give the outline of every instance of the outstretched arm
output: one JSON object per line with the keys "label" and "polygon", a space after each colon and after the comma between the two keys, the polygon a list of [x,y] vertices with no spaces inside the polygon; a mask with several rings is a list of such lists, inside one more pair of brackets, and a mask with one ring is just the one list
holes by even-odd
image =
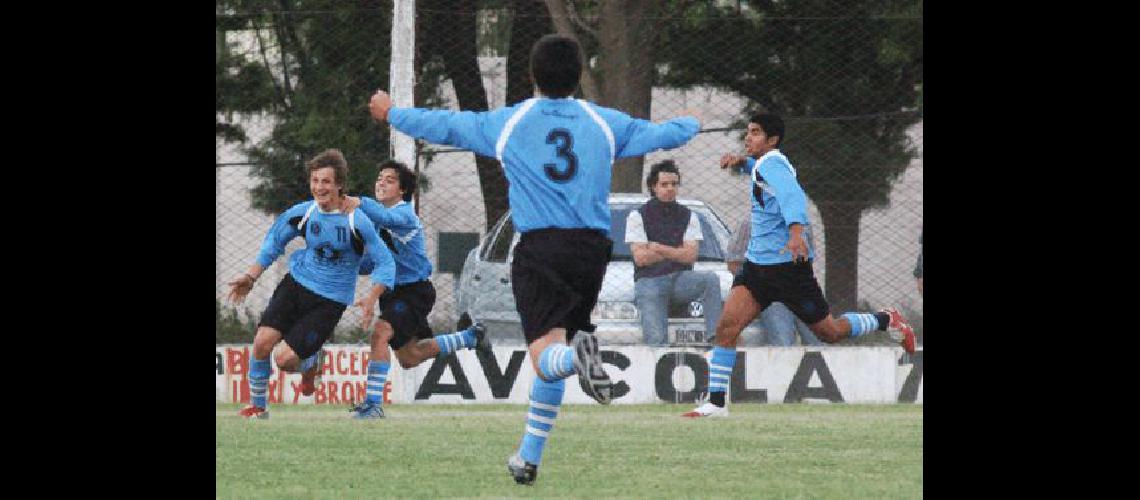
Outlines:
{"label": "outstretched arm", "polygon": [[239,304],[243,302],[245,298],[252,289],[253,285],[263,272],[264,268],[259,263],[253,263],[248,270],[229,282],[228,284],[231,288],[227,298],[234,304]]}
{"label": "outstretched arm", "polygon": [[495,157],[494,141],[498,134],[488,134],[487,122],[488,112],[433,110],[393,107],[390,96],[382,90],[378,90],[372,97],[369,104],[371,117],[379,121],[386,121],[401,132],[413,137],[423,139],[432,143],[450,145],[469,150],[482,156]]}
{"label": "outstretched arm", "polygon": [[[621,131],[615,129],[616,141],[619,146],[615,158],[620,158],[641,156],[660,149],[671,149],[679,147],[685,144],[694,137],[699,130],[700,124],[696,118],[690,117],[680,117],[661,123],[654,123],[647,120],[630,118]],[[620,140],[624,135],[625,141]]]}
{"label": "outstretched arm", "polygon": [[286,211],[277,218],[267,233],[254,263],[242,274],[236,277],[228,283],[231,288],[227,298],[235,304],[241,303],[251,290],[255,282],[260,276],[283,252],[287,242],[300,235],[300,231],[295,227],[293,219],[303,216],[306,204],[298,204]]}
{"label": "outstretched arm", "polygon": [[374,264],[374,269],[370,275],[372,286],[370,292],[354,303],[354,305],[362,308],[362,327],[367,330],[371,325],[374,309],[378,300],[383,293],[394,286],[395,274],[395,262],[388,248],[384,245],[370,220],[365,216],[364,220],[369,221],[359,226],[360,233],[364,240],[367,254]]}

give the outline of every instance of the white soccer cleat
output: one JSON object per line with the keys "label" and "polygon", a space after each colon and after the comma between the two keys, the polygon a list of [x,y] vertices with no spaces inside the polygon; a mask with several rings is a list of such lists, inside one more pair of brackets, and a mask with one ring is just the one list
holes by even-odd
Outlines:
{"label": "white soccer cleat", "polygon": [[726,407],[720,407],[710,402],[706,402],[693,410],[683,414],[680,416],[693,418],[702,417],[728,417],[728,411]]}

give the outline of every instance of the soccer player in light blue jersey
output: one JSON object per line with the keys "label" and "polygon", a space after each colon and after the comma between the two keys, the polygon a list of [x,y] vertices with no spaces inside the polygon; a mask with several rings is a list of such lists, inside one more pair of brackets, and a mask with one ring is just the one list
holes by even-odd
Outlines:
{"label": "soccer player in light blue jersey", "polygon": [[591,316],[612,251],[610,211],[607,203],[614,159],[641,156],[656,150],[680,147],[697,134],[700,122],[692,117],[682,117],[657,124],[571,97],[577,88],[582,69],[582,56],[576,40],[554,34],[542,37],[533,46],[530,59],[531,76],[537,88],[536,97],[488,112],[459,112],[392,107],[391,97],[379,90],[370,100],[370,111],[374,119],[388,122],[402,133],[434,143],[451,145],[500,160],[509,183],[509,198],[514,225],[522,235],[514,251],[511,270],[512,287],[536,378],[531,388],[528,418],[519,449],[508,458],[508,471],[518,484],[533,484],[548,437],[559,412],[565,389],[564,379],[577,374],[585,392],[603,405],[611,402],[612,381],[604,370]]}
{"label": "soccer player in light blue jersey", "polygon": [[719,324],[709,362],[709,402],[682,415],[688,417],[728,416],[725,397],[736,358],[736,341],[744,327],[773,302],[782,302],[824,342],[835,343],[876,330],[886,330],[909,354],[915,351],[915,335],[898,311],[892,308],[875,313],[848,312],[839,317],[831,317],[829,306],[813,274],[812,263],[814,252],[802,234],[808,222],[806,195],[796,179],[796,171],[784,154],[777,148],[785,136],[783,120],[776,114],[761,113],[750,117],[745,138],[746,157],[726,155],[721,160],[721,169],[747,162],[751,178],[752,215],[751,235],[742,271],[736,275]]}
{"label": "soccer player in light blue jersey", "polygon": [[248,375],[251,404],[238,413],[245,418],[268,418],[266,391],[271,371],[270,356],[275,346],[284,339],[285,344],[275,357],[279,369],[290,372],[314,373],[321,350],[354,295],[358,269],[362,256],[366,254],[375,264],[370,276],[372,286],[369,295],[356,302],[370,318],[378,298],[395,284],[395,264],[390,252],[381,240],[372,222],[360,211],[343,211],[344,187],[348,172],[347,163],[339,150],[331,149],[316,156],[307,163],[313,200],[296,204],[278,217],[266,236],[254,264],[244,273],[231,282],[230,300],[240,304],[264,270],[282,254],[288,242],[299,236],[304,238],[306,246],[290,254],[288,272],[278,285],[261,317],[255,337]]}
{"label": "soccer player in light blue jersey", "polygon": [[[464,331],[434,335],[427,320],[436,300],[435,287],[429,279],[433,270],[426,251],[423,226],[410,203],[416,188],[416,175],[402,163],[390,160],[381,164],[375,187],[376,198],[347,196],[349,210],[358,206],[375,223],[377,231],[394,255],[396,270],[395,287],[381,297],[378,306],[380,317],[371,336],[371,355],[368,366],[366,400],[352,409],[356,419],[384,418],[382,392],[387,379],[391,356],[388,349],[390,344],[402,368],[411,368],[434,356],[446,356],[460,349],[489,349],[484,328],[478,322]],[[360,271],[365,273],[372,263],[366,258]]]}

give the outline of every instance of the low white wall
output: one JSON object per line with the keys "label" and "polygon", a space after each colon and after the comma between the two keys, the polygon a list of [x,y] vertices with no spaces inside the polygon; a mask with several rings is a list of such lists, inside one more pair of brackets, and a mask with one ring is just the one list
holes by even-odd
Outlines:
{"label": "low white wall", "polygon": [[[732,402],[780,403],[805,402],[889,403],[904,402],[922,403],[922,349],[908,359],[898,347],[750,347],[739,349],[729,397]],[[434,359],[410,370],[401,369],[396,362],[389,371],[385,397],[387,403],[526,403],[534,373],[527,351],[521,347],[494,347],[494,359],[479,360],[473,351],[465,350],[437,366]],[[694,349],[633,346],[602,346],[607,371],[615,383],[615,404],[695,401],[707,388],[707,354]],[[284,373],[275,367],[269,383],[269,404],[343,404],[364,399],[369,349],[363,345],[326,345],[323,351],[326,359],[316,395],[305,397],[296,390],[301,375]],[[216,402],[248,402],[247,379],[250,345],[217,345],[216,350]],[[573,376],[567,380],[564,403],[592,403]]]}

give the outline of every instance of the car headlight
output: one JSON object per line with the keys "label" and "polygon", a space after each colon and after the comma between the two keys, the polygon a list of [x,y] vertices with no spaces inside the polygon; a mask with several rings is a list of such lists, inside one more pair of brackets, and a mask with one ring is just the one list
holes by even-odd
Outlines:
{"label": "car headlight", "polygon": [[638,311],[634,303],[628,302],[598,302],[593,310],[591,314],[591,320],[634,320],[638,319]]}

